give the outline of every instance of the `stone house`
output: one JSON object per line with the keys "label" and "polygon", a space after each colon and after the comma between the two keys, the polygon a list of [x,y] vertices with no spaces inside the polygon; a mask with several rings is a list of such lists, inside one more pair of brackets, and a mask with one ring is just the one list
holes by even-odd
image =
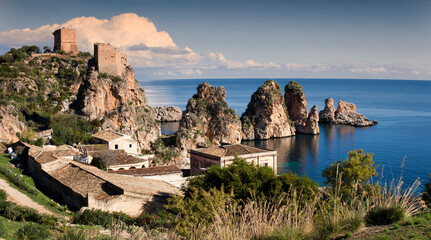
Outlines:
{"label": "stone house", "polygon": [[217,147],[199,148],[190,150],[190,161],[191,167],[190,172],[192,175],[197,174],[204,171],[212,165],[219,165],[222,167],[232,164],[236,156],[247,161],[248,163],[252,163],[256,164],[260,166],[267,166],[274,169],[275,172],[277,172],[277,150],[272,150],[262,149],[240,144],[235,144],[233,145],[222,145]]}
{"label": "stone house", "polygon": [[134,155],[138,155],[138,142],[135,140],[130,136],[115,132],[108,130],[103,130],[105,131],[100,131],[92,135],[96,139],[96,143],[103,144],[107,144],[109,150],[123,150],[128,154]]}

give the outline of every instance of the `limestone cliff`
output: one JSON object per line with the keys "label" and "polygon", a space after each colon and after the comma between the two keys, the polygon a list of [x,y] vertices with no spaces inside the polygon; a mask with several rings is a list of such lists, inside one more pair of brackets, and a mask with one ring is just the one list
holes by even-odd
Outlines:
{"label": "limestone cliff", "polygon": [[374,125],[374,122],[369,121],[365,116],[361,114],[356,112],[356,108],[355,104],[346,102],[339,100],[337,109],[335,112],[334,102],[332,98],[327,98],[325,101],[325,108],[319,114],[320,122],[333,124],[348,125],[359,127],[370,126]]}
{"label": "limestone cliff", "polygon": [[307,100],[304,92],[302,86],[298,82],[294,81],[290,81],[285,87],[285,94],[284,99],[290,119],[294,122],[297,135],[298,134],[319,134],[319,128],[318,124],[319,120],[319,116],[317,114],[317,107],[314,105],[309,114],[313,114],[313,116],[309,116],[307,109]]}
{"label": "limestone cliff", "polygon": [[173,122],[180,121],[182,117],[182,112],[179,107],[173,106],[162,106],[160,107],[153,107],[154,110],[156,114],[156,118],[158,121],[169,122]]}
{"label": "limestone cliff", "polygon": [[18,111],[13,105],[0,103],[0,118],[1,122],[0,127],[0,142],[3,142],[2,141],[7,143],[14,142],[18,141],[17,133],[21,133],[26,127],[25,124],[18,119]]}
{"label": "limestone cliff", "polygon": [[214,87],[207,83],[201,83],[197,89],[197,93],[193,97],[189,99],[186,109],[183,113],[179,128],[176,137],[177,147],[181,150],[181,154],[183,158],[187,156],[187,150],[200,146],[220,145],[221,142],[236,144],[240,143],[241,139],[241,122],[233,109],[229,108],[225,100],[226,94],[224,87]]}
{"label": "limestone cliff", "polygon": [[257,90],[251,97],[250,103],[248,105],[246,110],[241,117],[243,136],[243,140],[264,139],[268,139],[274,137],[285,137],[295,135],[295,129],[291,126],[282,94],[280,85],[276,82],[272,80],[268,80],[260,87]]}
{"label": "limestone cliff", "polygon": [[[148,104],[144,91],[135,79],[133,68],[123,60],[125,56],[119,53],[117,54],[124,57],[110,61],[109,63],[97,59],[105,55],[105,48],[99,48],[95,57],[99,69],[103,70],[104,64],[115,65],[115,73],[121,75],[110,75],[104,72],[99,72],[93,68],[87,76],[79,91],[77,103],[77,110],[89,120],[100,119],[104,119],[104,123],[102,129],[110,128],[114,130],[134,137],[139,143],[140,148],[145,149],[149,149],[149,143],[156,140],[157,136],[161,134],[159,125],[155,119],[155,115],[153,110]],[[115,53],[119,51],[109,45],[103,44],[95,44],[95,52],[97,47],[104,46]]]}

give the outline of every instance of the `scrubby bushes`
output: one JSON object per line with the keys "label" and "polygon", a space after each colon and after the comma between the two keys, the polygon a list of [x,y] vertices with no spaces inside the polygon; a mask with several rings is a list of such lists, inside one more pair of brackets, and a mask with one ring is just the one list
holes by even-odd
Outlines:
{"label": "scrubby bushes", "polygon": [[20,206],[12,202],[2,200],[4,201],[0,201],[0,215],[10,220],[15,221],[27,221],[44,224],[47,225],[54,226],[58,219],[56,217],[49,215],[43,214],[39,214],[36,210],[29,208]]}
{"label": "scrubby bushes", "polygon": [[[76,143],[89,143],[92,138],[91,133],[96,130],[96,126],[90,122],[80,119],[77,115],[71,114],[58,114],[54,115],[51,121],[51,126],[53,130],[53,136],[52,141],[55,145],[59,145],[66,144],[72,145]],[[96,122],[93,123],[97,124]]]}
{"label": "scrubby bushes", "polygon": [[376,206],[368,211],[366,216],[365,219],[368,224],[373,225],[386,225],[395,223],[400,221],[404,219],[405,217],[405,211],[401,207],[395,206],[383,207],[385,206]]}
{"label": "scrubby bushes", "polygon": [[18,239],[27,240],[39,240],[46,239],[50,236],[50,232],[46,226],[32,223],[30,223],[23,226],[18,230],[17,235]]}
{"label": "scrubby bushes", "polygon": [[0,166],[0,173],[6,177],[9,181],[21,189],[31,194],[36,196],[38,193],[38,191],[33,187],[26,183],[19,174],[15,174],[8,168],[4,166]]}
{"label": "scrubby bushes", "polygon": [[423,193],[422,194],[422,198],[427,205],[430,206],[431,206],[431,175],[430,173],[429,179],[427,183],[425,183],[425,188]]}

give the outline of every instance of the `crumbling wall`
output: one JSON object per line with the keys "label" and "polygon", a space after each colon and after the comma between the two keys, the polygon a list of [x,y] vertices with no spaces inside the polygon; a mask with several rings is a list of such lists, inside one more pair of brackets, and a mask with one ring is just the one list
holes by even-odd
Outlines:
{"label": "crumbling wall", "polygon": [[129,64],[127,55],[123,54],[118,50],[110,44],[102,43],[94,43],[94,56],[97,70],[101,73],[106,73],[110,75],[118,76],[122,76],[126,74],[125,71]]}
{"label": "crumbling wall", "polygon": [[54,46],[53,51],[62,50],[66,52],[66,53],[70,53],[73,55],[77,55],[79,52],[77,47],[76,38],[76,30],[74,29],[61,28],[53,32],[54,38]]}

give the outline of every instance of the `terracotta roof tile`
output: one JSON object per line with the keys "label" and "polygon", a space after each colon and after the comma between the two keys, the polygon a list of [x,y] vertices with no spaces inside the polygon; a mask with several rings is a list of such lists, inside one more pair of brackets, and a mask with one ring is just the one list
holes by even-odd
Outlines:
{"label": "terracotta roof tile", "polygon": [[268,152],[271,150],[262,149],[249,146],[240,144],[235,144],[233,145],[224,145],[217,147],[200,148],[191,150],[193,151],[193,152],[198,154],[200,153],[217,157],[228,157],[237,155],[239,156],[249,154]]}
{"label": "terracotta roof tile", "polygon": [[134,169],[122,170],[108,171],[111,173],[121,174],[126,175],[143,176],[147,176],[160,175],[178,173],[182,173],[181,169],[177,168],[179,167],[175,165],[170,165],[168,166],[158,166],[146,168],[140,168]]}
{"label": "terracotta roof tile", "polygon": [[125,136],[124,135],[107,130],[103,130],[105,131],[100,131],[94,134],[93,133],[93,137],[100,139],[101,139],[108,142],[114,140],[123,136]]}

